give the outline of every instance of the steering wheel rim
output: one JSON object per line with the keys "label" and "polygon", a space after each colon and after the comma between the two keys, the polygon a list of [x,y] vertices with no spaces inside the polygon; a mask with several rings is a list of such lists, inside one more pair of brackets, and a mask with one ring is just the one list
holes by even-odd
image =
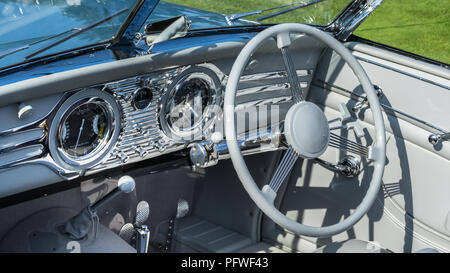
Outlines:
{"label": "steering wheel rim", "polygon": [[[373,86],[361,65],[346,47],[330,35],[314,27],[302,24],[288,23],[269,27],[252,38],[241,51],[232,67],[226,87],[224,102],[224,126],[227,144],[233,165],[241,182],[253,201],[269,218],[282,227],[296,234],[314,237],[322,237],[331,236],[346,231],[359,221],[368,211],[374,203],[381,185],[385,163],[386,143],[385,128],[380,104]],[[299,33],[303,33],[321,41],[342,57],[353,71],[367,96],[368,102],[373,115],[375,131],[374,145],[371,146],[369,158],[374,166],[373,176],[365,196],[353,213],[341,222],[329,226],[317,227],[304,225],[293,220],[282,214],[259,188],[253,179],[246,165],[238,144],[235,117],[235,102],[237,87],[241,76],[252,54],[266,40],[287,33]]]}

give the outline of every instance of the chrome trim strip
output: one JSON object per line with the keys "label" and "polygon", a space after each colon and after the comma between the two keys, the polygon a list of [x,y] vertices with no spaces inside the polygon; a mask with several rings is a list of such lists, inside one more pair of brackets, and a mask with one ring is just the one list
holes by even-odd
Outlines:
{"label": "chrome trim strip", "polygon": [[[270,80],[283,78],[281,79],[287,79],[287,75],[286,71],[274,71],[272,72],[265,72],[261,73],[249,74],[241,76],[240,80],[240,84],[242,82],[251,81]],[[297,75],[298,77],[303,79],[311,77],[313,69],[298,69],[297,71],[296,69]]]}
{"label": "chrome trim strip", "polygon": [[391,67],[387,65],[382,64],[378,62],[370,60],[369,59],[358,56],[355,56],[358,60],[375,65],[379,66],[404,75],[432,84],[448,90],[450,90],[450,86],[444,85],[440,83],[435,82],[435,81],[424,78],[407,72],[401,70],[396,68]]}
{"label": "chrome trim strip", "polygon": [[278,91],[284,89],[289,89],[289,84],[285,83],[275,83],[277,84],[272,84],[257,86],[241,89],[240,88],[237,92],[236,97],[247,95],[253,95],[258,93]]}
{"label": "chrome trim strip", "polygon": [[10,152],[4,153],[0,155],[0,169],[15,165],[20,163],[26,160],[30,160],[31,159],[36,158],[42,155],[44,150],[44,146],[41,144],[36,144],[38,145],[34,145],[14,150]]}
{"label": "chrome trim strip", "polygon": [[[422,125],[427,126],[428,130],[435,131],[439,132],[443,134],[449,134],[449,131],[448,131],[430,123],[399,110],[387,105],[380,103],[385,113],[398,114],[402,119],[406,121],[411,120]],[[366,97],[354,93],[351,91],[341,87],[327,83],[321,80],[317,80],[313,84],[330,92],[334,92],[346,96],[347,93],[349,98],[355,98],[360,101]]]}
{"label": "chrome trim strip", "polygon": [[42,139],[46,136],[46,131],[42,128],[34,128],[36,129],[32,129],[18,132],[17,133],[0,137],[0,152],[3,152],[14,149],[20,146],[22,146],[26,144],[30,144],[36,141],[38,141]]}
{"label": "chrome trim strip", "polygon": [[338,16],[333,23],[329,25],[328,29],[330,28],[334,33],[336,38],[340,39],[345,41],[377,7],[385,0],[355,0],[346,7]]}

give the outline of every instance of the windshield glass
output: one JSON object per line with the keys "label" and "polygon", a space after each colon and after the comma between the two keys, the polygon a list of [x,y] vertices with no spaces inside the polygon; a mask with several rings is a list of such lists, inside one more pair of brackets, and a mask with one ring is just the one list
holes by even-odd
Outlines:
{"label": "windshield glass", "polygon": [[[140,0],[0,0],[0,68],[18,64],[31,59],[111,40],[117,33],[137,4]],[[332,22],[336,17],[352,0],[226,0],[161,0],[145,24],[181,15],[185,15],[192,24],[190,29],[210,28],[271,23],[293,22],[320,25],[326,25]],[[80,29],[96,23],[108,17],[113,17],[75,36]],[[74,36],[56,45],[51,45],[70,35]],[[239,14],[250,12],[251,16]]]}
{"label": "windshield glass", "polygon": [[[85,27],[111,15],[120,10],[128,9],[119,15],[44,52],[36,57],[47,55],[109,40],[118,33],[121,26],[134,8],[138,0],[0,0],[0,68],[10,65],[23,62],[28,54],[61,38],[76,31],[71,29]],[[68,32],[63,35],[52,38],[50,37],[64,32]]]}
{"label": "windshield glass", "polygon": [[[211,27],[213,23],[218,26],[273,23],[302,23],[318,25],[329,25],[337,16],[352,0],[306,0],[302,1],[296,0],[199,0],[166,0],[161,2],[151,16],[157,16],[164,13],[163,8],[167,13],[167,10],[187,9],[187,13],[185,14],[192,23],[191,29]],[[250,16],[246,16],[230,23],[226,21],[223,15],[230,15],[248,12],[262,10],[261,13]],[[263,17],[269,15],[274,15],[277,13],[281,14],[266,19]],[[221,16],[214,15],[219,13]]]}

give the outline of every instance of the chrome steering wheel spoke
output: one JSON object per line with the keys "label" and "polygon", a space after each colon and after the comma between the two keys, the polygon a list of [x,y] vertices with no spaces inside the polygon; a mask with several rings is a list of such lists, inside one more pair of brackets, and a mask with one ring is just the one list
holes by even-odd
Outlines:
{"label": "chrome steering wheel spoke", "polygon": [[285,67],[287,73],[287,77],[289,82],[292,95],[294,102],[296,103],[304,100],[303,95],[296,71],[292,56],[289,47],[291,43],[290,32],[284,32],[279,34],[278,34],[276,38],[278,47],[281,51]]}
{"label": "chrome steering wheel spoke", "polygon": [[337,134],[330,132],[329,147],[333,147],[339,149],[343,151],[349,152],[367,158],[369,153],[369,147],[363,145],[354,141],[348,139]]}

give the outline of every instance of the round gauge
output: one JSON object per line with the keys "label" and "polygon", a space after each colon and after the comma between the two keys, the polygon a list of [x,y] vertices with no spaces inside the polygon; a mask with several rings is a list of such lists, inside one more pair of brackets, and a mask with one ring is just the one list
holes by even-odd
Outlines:
{"label": "round gauge", "polygon": [[60,139],[62,148],[65,153],[74,158],[86,156],[98,147],[102,142],[106,134],[109,130],[109,125],[107,113],[105,107],[96,102],[87,102],[77,107],[68,115],[63,123],[62,123]]}
{"label": "round gauge", "polygon": [[143,87],[136,90],[133,97],[133,105],[136,109],[141,110],[145,109],[149,106],[153,98],[153,91],[151,88]]}
{"label": "round gauge", "polygon": [[167,104],[166,115],[169,126],[176,131],[183,131],[190,130],[198,125],[202,120],[204,110],[211,100],[211,96],[210,92],[211,88],[210,84],[206,80],[201,78],[192,77],[185,80],[177,86],[177,90]]}
{"label": "round gauge", "polygon": [[214,114],[211,106],[219,103],[218,98],[221,85],[216,73],[206,67],[196,66],[187,69],[174,79],[173,83],[169,86],[168,91],[163,98],[161,113],[161,125],[166,133],[173,138],[179,138],[183,140],[191,139],[200,136],[203,131],[207,121],[212,119]]}
{"label": "round gauge", "polygon": [[58,109],[50,123],[48,139],[49,148],[52,159],[60,166],[70,170],[85,170],[97,164],[106,159],[116,143],[120,132],[121,120],[121,110],[115,98],[107,92],[97,89],[83,89],[73,94],[64,101]]}

